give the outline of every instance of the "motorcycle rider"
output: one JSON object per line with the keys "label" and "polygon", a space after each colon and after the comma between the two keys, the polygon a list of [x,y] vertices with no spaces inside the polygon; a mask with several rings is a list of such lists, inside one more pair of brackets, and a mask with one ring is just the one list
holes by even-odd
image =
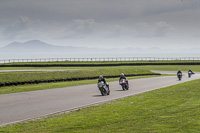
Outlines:
{"label": "motorcycle rider", "polygon": [[179,72],[182,76],[182,73],[180,69],[179,70],[177,73],[177,77],[179,74]]}
{"label": "motorcycle rider", "polygon": [[121,79],[125,79],[125,80],[128,86],[128,81],[124,74],[125,73],[121,73],[119,80],[119,83]]}
{"label": "motorcycle rider", "polygon": [[192,70],[189,70],[188,73],[191,72],[193,74]]}
{"label": "motorcycle rider", "polygon": [[188,74],[189,78],[192,74],[194,74],[191,69],[190,71],[189,69]]}
{"label": "motorcycle rider", "polygon": [[109,85],[106,81],[104,77],[101,75],[100,74],[98,81],[98,83],[102,81],[104,82],[104,85],[105,83],[108,88],[109,91]]}

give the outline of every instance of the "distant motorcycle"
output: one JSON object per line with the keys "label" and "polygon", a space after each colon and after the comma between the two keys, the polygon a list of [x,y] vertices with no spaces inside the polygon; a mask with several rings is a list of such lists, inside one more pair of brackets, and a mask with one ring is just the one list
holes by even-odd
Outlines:
{"label": "distant motorcycle", "polygon": [[192,72],[190,70],[188,73],[188,77],[190,78],[192,76]]}
{"label": "distant motorcycle", "polygon": [[182,78],[182,74],[180,73],[177,74],[179,80],[183,79]]}
{"label": "distant motorcycle", "polygon": [[103,97],[104,96],[111,94],[110,93],[110,91],[106,84],[102,81],[98,83],[98,87]]}
{"label": "distant motorcycle", "polygon": [[121,79],[119,83],[122,87],[123,90],[128,90],[129,89],[129,85],[127,83],[125,79]]}

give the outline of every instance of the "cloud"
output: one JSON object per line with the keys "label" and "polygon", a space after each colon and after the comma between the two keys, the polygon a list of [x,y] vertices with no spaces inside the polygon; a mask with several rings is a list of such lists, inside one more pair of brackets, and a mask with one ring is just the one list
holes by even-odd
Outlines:
{"label": "cloud", "polygon": [[27,22],[25,18],[21,17],[19,17],[21,18],[10,25],[4,28],[2,32],[5,36],[12,36],[24,30],[25,28],[26,30],[26,24],[27,26],[26,22]]}
{"label": "cloud", "polygon": [[163,21],[159,22],[156,22],[152,24],[150,24],[146,22],[141,22],[137,24],[135,30],[135,35],[133,36],[138,37],[148,37],[146,38],[153,37],[165,37],[167,36],[169,32],[173,31],[174,28],[170,25]]}
{"label": "cloud", "polygon": [[106,31],[104,33],[106,38],[116,38],[129,35],[131,33],[131,29],[130,29],[127,27],[123,25],[117,24],[112,25],[110,27],[110,25],[106,27],[102,28],[103,29]]}
{"label": "cloud", "polygon": [[35,21],[31,21],[28,17],[24,16],[20,16],[16,21],[10,24],[9,24],[3,28],[1,32],[2,36],[6,39],[15,39],[26,33],[27,33],[28,29],[29,30],[31,29],[29,28],[34,29],[34,27],[38,26],[39,23],[40,25],[40,21],[36,20]]}
{"label": "cloud", "polygon": [[136,24],[135,31],[135,35],[133,36],[138,37],[152,37],[153,35],[153,27],[149,24],[145,22],[140,22]]}
{"label": "cloud", "polygon": [[152,36],[157,37],[163,37],[167,36],[168,32],[169,32],[174,29],[173,28],[173,27],[168,24],[165,22],[158,22],[155,24],[154,31],[154,35]]}
{"label": "cloud", "polygon": [[89,34],[92,33],[95,27],[96,23],[93,19],[84,19],[86,20],[80,19],[75,19],[77,20],[73,20],[71,24],[71,29],[76,32],[79,33]]}
{"label": "cloud", "polygon": [[[199,23],[200,21],[200,16],[199,12],[200,8],[200,0],[166,0],[168,1],[152,0],[145,1],[139,0],[83,0],[41,0],[0,0],[0,39],[10,41],[26,41],[32,39],[40,39],[46,41],[46,40],[55,42],[58,41],[62,41],[64,45],[68,40],[70,44],[77,45],[82,44],[83,40],[85,40],[85,45],[96,45],[96,39],[100,43],[103,39],[106,45],[114,46],[115,43],[111,42],[128,42],[131,46],[136,39],[141,44],[147,45],[151,41],[143,41],[145,40],[156,39],[161,40],[168,37],[174,37],[172,40],[176,37],[183,38],[192,37],[193,34],[199,31],[200,27]],[[94,42],[90,41],[94,39]],[[156,43],[152,43],[153,46]]]}
{"label": "cloud", "polygon": [[191,36],[194,38],[200,38],[200,31],[195,33]]}
{"label": "cloud", "polygon": [[139,37],[137,38],[146,37],[148,38],[153,37],[164,37],[169,36],[167,35],[175,29],[170,25],[163,21],[156,22],[154,23],[140,22],[133,26],[118,24],[109,24],[97,23],[95,20],[91,19],[84,19],[86,20],[81,19],[77,19],[72,21],[71,22],[66,24],[65,29],[62,33],[65,35],[59,38],[62,39],[78,39],[88,37],[90,36],[91,37],[97,36],[101,38],[113,38],[128,37]]}
{"label": "cloud", "polygon": [[[20,16],[18,19],[11,23],[6,23],[8,24],[2,23],[1,27],[5,27],[1,29],[0,28],[1,37],[2,39],[9,40],[14,40],[35,39],[45,38],[46,39],[74,39],[83,38],[87,36],[92,35],[94,31],[95,31],[98,24],[92,19],[75,19],[71,21],[67,22],[63,24],[62,21],[60,24],[59,22],[55,23],[49,22],[48,24],[39,20],[34,20],[29,18],[25,16]],[[1,25],[1,20],[0,23]]]}
{"label": "cloud", "polygon": [[198,0],[172,0],[162,1],[162,2],[159,0],[151,0],[151,3],[155,3],[150,5],[148,2],[143,3],[139,2],[137,3],[143,4],[143,7],[140,13],[140,15],[145,16],[151,16],[164,14],[181,12],[191,10],[200,9],[200,1]]}
{"label": "cloud", "polygon": [[60,39],[73,39],[82,38],[92,34],[95,31],[97,24],[95,21],[96,20],[90,19],[75,19],[70,22],[66,23],[65,26],[64,30],[62,31],[63,35],[60,35],[63,37],[57,37]]}
{"label": "cloud", "polygon": [[56,0],[58,1],[52,0],[18,0],[16,3],[16,0],[9,0],[3,4],[0,5],[0,12],[4,12],[5,13],[0,16],[3,17],[8,18],[17,16],[27,16],[36,19],[52,21],[70,21],[76,19],[91,19],[103,21],[113,21],[113,19],[117,20],[119,19],[126,18],[132,14],[132,13],[128,10],[132,8],[131,3],[133,3],[128,0],[126,0],[122,2],[118,0],[113,1],[113,0],[104,1],[94,0],[75,0],[77,1],[71,0]]}

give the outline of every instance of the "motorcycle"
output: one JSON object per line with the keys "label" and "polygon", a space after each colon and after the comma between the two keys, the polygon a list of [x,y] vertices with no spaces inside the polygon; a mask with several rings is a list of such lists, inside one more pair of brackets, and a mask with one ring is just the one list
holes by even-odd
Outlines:
{"label": "motorcycle", "polygon": [[98,83],[98,87],[103,97],[104,96],[111,94],[110,93],[110,91],[107,85],[102,81]]}
{"label": "motorcycle", "polygon": [[182,78],[182,74],[180,73],[177,74],[179,80],[183,79]]}
{"label": "motorcycle", "polygon": [[190,70],[188,73],[188,77],[190,78],[192,76],[192,72]]}
{"label": "motorcycle", "polygon": [[121,79],[119,83],[122,87],[123,90],[128,90],[129,89],[129,85],[127,83],[125,79]]}

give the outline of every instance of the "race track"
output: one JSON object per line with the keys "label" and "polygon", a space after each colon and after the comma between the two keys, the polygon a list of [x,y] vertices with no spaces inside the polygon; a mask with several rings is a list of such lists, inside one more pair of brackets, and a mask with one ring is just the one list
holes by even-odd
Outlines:
{"label": "race track", "polygon": [[[178,81],[177,77],[175,76],[155,77],[129,80],[130,88],[128,91],[122,91],[121,87],[117,81],[109,83],[111,92],[110,96],[101,96],[96,84],[85,85],[70,87],[59,88],[53,89],[34,91],[0,95],[0,127],[5,125],[23,121],[44,116],[61,112],[69,111],[83,107],[85,107],[97,104],[124,97],[134,95],[161,88],[173,85],[200,78],[200,74],[197,73],[190,78],[188,78],[186,73],[183,77],[182,81]],[[155,72],[165,73],[176,74],[176,72],[165,72],[157,71]]]}

